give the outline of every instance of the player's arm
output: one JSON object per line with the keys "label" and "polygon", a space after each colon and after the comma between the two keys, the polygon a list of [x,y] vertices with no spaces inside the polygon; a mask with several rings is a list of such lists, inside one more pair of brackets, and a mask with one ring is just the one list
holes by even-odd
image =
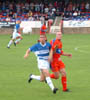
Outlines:
{"label": "player's arm", "polygon": [[24,29],[20,27],[19,31],[22,31]]}
{"label": "player's arm", "polygon": [[51,49],[49,54],[49,58],[48,59],[50,63],[53,59],[53,53],[54,53],[53,49]]}
{"label": "player's arm", "polygon": [[65,56],[67,56],[71,58],[72,56],[72,54],[68,53],[64,53],[63,51],[62,55]]}
{"label": "player's arm", "polygon": [[23,28],[19,28],[18,32],[22,33]]}
{"label": "player's arm", "polygon": [[54,53],[56,53],[56,49],[58,49],[58,44],[54,46],[53,49]]}
{"label": "player's arm", "polygon": [[37,50],[37,44],[34,45],[27,50],[24,56],[25,59],[28,58],[30,52],[33,52]]}
{"label": "player's arm", "polygon": [[28,49],[25,54],[24,57],[25,59],[28,58],[30,51],[30,49]]}

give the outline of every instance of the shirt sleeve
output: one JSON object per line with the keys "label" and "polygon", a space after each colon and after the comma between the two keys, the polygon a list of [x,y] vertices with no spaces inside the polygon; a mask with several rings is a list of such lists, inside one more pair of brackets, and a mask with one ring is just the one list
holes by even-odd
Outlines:
{"label": "shirt sleeve", "polygon": [[52,47],[52,39],[50,42],[50,43]]}
{"label": "shirt sleeve", "polygon": [[61,49],[61,56],[64,52],[63,49],[62,51]]}
{"label": "shirt sleeve", "polygon": [[19,24],[16,24],[16,29],[17,31],[20,27]]}
{"label": "shirt sleeve", "polygon": [[53,52],[56,48],[56,45],[53,44],[52,48]]}
{"label": "shirt sleeve", "polygon": [[33,46],[28,49],[33,52],[37,51],[37,45],[36,44],[34,45]]}
{"label": "shirt sleeve", "polygon": [[[52,46],[52,50],[54,51],[54,50],[58,50],[58,45],[55,44],[55,45]],[[60,49],[61,52],[60,53],[62,55],[64,51],[62,50],[62,48]],[[57,47],[56,47],[57,46]]]}
{"label": "shirt sleeve", "polygon": [[53,40],[50,41],[51,47],[51,49],[54,51],[56,45],[53,43]]}

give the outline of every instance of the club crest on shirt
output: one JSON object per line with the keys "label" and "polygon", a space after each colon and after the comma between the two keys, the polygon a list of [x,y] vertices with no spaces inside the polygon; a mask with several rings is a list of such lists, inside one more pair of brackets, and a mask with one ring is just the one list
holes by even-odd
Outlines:
{"label": "club crest on shirt", "polygon": [[60,53],[59,54],[61,53],[61,49],[56,49],[56,53]]}

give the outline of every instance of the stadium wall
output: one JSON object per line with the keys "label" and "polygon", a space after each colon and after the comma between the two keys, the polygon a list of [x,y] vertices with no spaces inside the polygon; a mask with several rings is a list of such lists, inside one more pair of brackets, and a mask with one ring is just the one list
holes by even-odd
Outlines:
{"label": "stadium wall", "polygon": [[63,34],[90,34],[90,28],[88,27],[84,27],[80,28],[63,28]]}
{"label": "stadium wall", "polygon": [[[61,24],[60,25],[61,28],[60,28],[63,33],[66,34],[90,34],[90,21],[69,21],[63,22],[65,21],[60,21]],[[28,22],[23,22],[21,26],[23,27],[21,28],[25,28],[26,33],[24,34],[39,34],[40,32],[41,23],[39,21],[37,22],[32,22],[34,23]],[[12,34],[13,30],[13,25],[14,27],[13,23],[5,24],[7,23],[2,24],[1,22],[2,27],[1,25],[0,30],[0,34]],[[48,29],[48,24],[47,27]]]}
{"label": "stadium wall", "polygon": [[0,28],[0,34],[12,34],[13,30],[13,28]]}
{"label": "stadium wall", "polygon": [[[87,28],[85,27],[81,28],[63,28],[62,30],[64,35],[65,34],[90,34],[90,28],[88,26]],[[0,28],[0,34],[12,34],[13,30],[12,28]],[[33,32],[29,34],[39,34],[40,33],[40,29],[38,28],[33,28],[32,31]]]}
{"label": "stadium wall", "polygon": [[[62,30],[64,35],[65,34],[90,34],[90,28],[88,26],[87,28],[85,27],[81,28],[63,28]],[[13,30],[12,28],[0,28],[0,34],[12,34]],[[32,34],[39,34],[40,33],[40,29],[38,28],[33,28],[32,31],[31,35]]]}
{"label": "stadium wall", "polygon": [[77,21],[69,20],[67,21],[63,21],[63,22],[62,26],[63,24],[62,28],[63,26],[62,30],[64,34],[90,34],[90,20],[84,21],[86,20],[79,20]]}

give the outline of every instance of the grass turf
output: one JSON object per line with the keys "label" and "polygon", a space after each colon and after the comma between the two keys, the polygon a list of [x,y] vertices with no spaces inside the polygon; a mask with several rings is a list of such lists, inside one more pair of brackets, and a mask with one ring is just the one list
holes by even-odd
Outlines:
{"label": "grass turf", "polygon": [[[23,39],[20,44],[18,44],[15,48],[13,44],[12,45],[10,49],[6,48],[7,45],[10,39],[10,36],[8,35],[0,35],[0,100],[60,100],[58,99],[63,100],[89,100],[90,96],[90,36],[89,34],[83,35],[85,34],[75,34],[69,35],[63,34],[62,43],[63,41],[63,50],[66,52],[72,53],[72,59],[71,59],[67,57],[62,57],[62,59],[66,66],[67,77],[68,83],[68,88],[69,88],[71,92],[65,93],[67,92],[62,92],[62,88],[61,81],[60,79],[56,80],[52,80],[55,85],[55,86],[59,88],[59,92],[58,90],[57,94],[53,94],[47,84],[34,80],[30,84],[27,82],[29,74],[31,73],[39,75],[39,72],[37,66],[35,54],[31,53],[28,59],[24,59],[23,57],[26,51],[29,47],[30,46],[36,43],[39,36],[35,34],[33,35],[23,35]],[[47,35],[49,41],[54,38],[55,38],[55,35],[51,34],[53,35]]]}

